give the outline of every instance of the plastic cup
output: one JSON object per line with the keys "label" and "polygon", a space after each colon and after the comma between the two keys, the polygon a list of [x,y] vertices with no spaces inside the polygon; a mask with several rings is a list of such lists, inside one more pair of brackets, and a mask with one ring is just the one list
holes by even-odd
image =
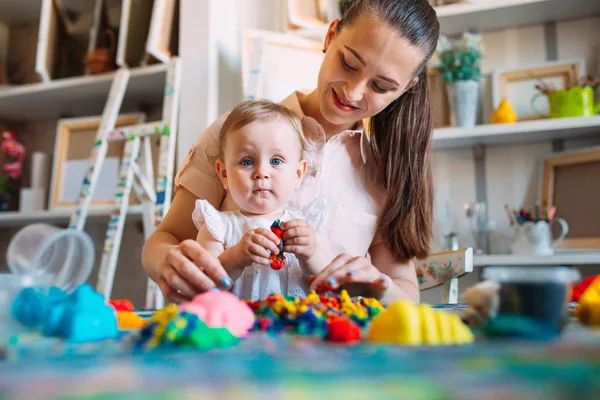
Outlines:
{"label": "plastic cup", "polygon": [[500,285],[500,302],[498,315],[517,315],[530,318],[542,326],[557,333],[561,332],[567,324],[569,317],[568,305],[570,301],[571,288],[573,283],[581,279],[580,273],[575,269],[567,267],[522,267],[488,267],[484,269],[483,275],[484,279],[496,282]]}
{"label": "plastic cup", "polygon": [[86,282],[92,270],[94,262],[94,246],[90,237],[84,232],[72,229],[62,229],[51,225],[39,223],[26,226],[14,235],[8,247],[6,257],[9,270],[15,275],[21,277],[30,277],[49,286],[55,286],[70,294],[76,287]]}

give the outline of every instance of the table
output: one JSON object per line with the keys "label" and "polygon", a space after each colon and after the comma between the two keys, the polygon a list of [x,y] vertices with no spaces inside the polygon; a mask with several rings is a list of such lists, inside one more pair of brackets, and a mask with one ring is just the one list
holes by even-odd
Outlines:
{"label": "table", "polygon": [[600,334],[572,322],[560,339],[550,342],[533,342],[478,339],[474,345],[407,348],[360,344],[352,347],[327,344],[314,339],[288,336],[273,337],[257,333],[245,339],[236,347],[204,353],[185,351],[160,351],[142,354],[131,352],[125,341],[113,341],[75,346],[56,341],[30,341],[10,360],[0,363],[0,398],[5,399],[132,399],[137,398],[164,399],[332,399],[336,398],[357,399],[549,399],[600,399]]}

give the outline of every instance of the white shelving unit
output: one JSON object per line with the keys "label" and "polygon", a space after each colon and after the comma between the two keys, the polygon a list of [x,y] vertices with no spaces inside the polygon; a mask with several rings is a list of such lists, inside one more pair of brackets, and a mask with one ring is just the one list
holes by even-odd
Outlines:
{"label": "white shelving unit", "polygon": [[600,2],[596,0],[471,0],[467,2],[437,7],[437,12],[442,32],[449,35],[458,34],[468,29],[491,30],[535,24],[542,24],[546,22],[582,18],[600,13]]}
{"label": "white shelving unit", "polygon": [[[47,119],[92,115],[96,115],[102,112],[111,85],[116,72],[61,79],[45,83],[29,84],[0,89],[0,119],[15,121],[29,121],[39,119]],[[123,109],[139,109],[139,105],[153,106],[162,104],[167,65],[162,64],[133,68],[123,104]]]}
{"label": "white shelving unit", "polygon": [[446,18],[463,15],[473,14],[478,12],[499,10],[511,7],[515,7],[536,3],[548,2],[550,0],[469,0],[465,2],[452,4],[436,7],[438,18]]}
{"label": "white shelving unit", "polygon": [[474,256],[474,267],[497,266],[541,266],[545,265],[550,266],[555,266],[559,265],[568,266],[579,266],[600,265],[600,251],[591,251],[587,252],[565,252],[547,256],[511,255],[512,254],[502,255],[486,255]]}
{"label": "white shelving unit", "polygon": [[[436,7],[437,14],[443,33],[449,35],[459,34],[467,30],[495,30],[504,28],[587,17],[596,14],[600,14],[600,1],[596,0],[471,0],[467,2]],[[297,35],[322,41],[329,25],[324,25],[317,28],[305,29],[296,31]]]}
{"label": "white shelving unit", "polygon": [[[38,222],[51,223],[68,223],[73,210],[64,209],[66,210],[52,210],[38,211],[29,213],[15,212],[4,212],[0,213],[0,228],[11,228],[19,227]],[[111,208],[91,208],[87,218],[107,218],[110,214]],[[128,207],[128,221],[135,220],[141,220],[142,216],[142,206],[136,205]]]}
{"label": "white shelving unit", "polygon": [[461,128],[457,127],[436,129],[434,132],[433,143],[433,149],[443,149],[473,146],[480,144],[489,145],[494,145],[524,142],[547,141],[557,139],[567,139],[581,136],[600,135],[600,116],[586,117],[549,119],[519,122],[512,124],[491,124],[481,125],[470,128]]}
{"label": "white shelving unit", "polygon": [[[112,72],[55,79],[48,82],[0,86],[0,121],[6,121],[10,123],[29,123],[38,120],[52,121],[61,118],[100,115],[103,111],[111,87],[117,71]],[[167,65],[162,63],[132,68],[124,100],[121,109],[123,113],[133,110],[137,110],[162,106]],[[0,32],[14,25],[24,24],[41,25],[43,0],[0,0]],[[65,209],[62,210],[45,210],[26,213],[20,212],[0,212],[0,228],[14,228],[37,222],[64,224],[68,223],[73,210]],[[107,220],[111,211],[111,207],[93,207],[89,213],[89,218],[95,220]],[[63,0],[63,4],[80,11],[93,8],[94,1]],[[142,220],[142,205],[133,205],[128,209],[128,220]],[[38,54],[28,54],[33,60]]]}

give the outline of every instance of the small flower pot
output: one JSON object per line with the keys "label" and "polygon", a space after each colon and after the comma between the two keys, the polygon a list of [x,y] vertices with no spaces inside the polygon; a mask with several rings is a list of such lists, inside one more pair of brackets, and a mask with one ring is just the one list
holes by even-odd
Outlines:
{"label": "small flower pot", "polygon": [[447,83],[448,99],[451,112],[457,127],[470,127],[475,126],[477,119],[479,100],[480,85],[479,81],[469,80]]}

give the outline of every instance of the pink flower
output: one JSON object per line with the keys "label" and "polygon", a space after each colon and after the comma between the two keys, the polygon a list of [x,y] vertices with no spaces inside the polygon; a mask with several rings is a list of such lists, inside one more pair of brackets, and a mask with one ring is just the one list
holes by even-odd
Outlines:
{"label": "pink flower", "polygon": [[13,133],[5,130],[2,134],[3,140],[1,144],[2,153],[3,152],[7,154],[20,160],[24,159],[26,150],[24,145],[17,141]]}
{"label": "pink flower", "polygon": [[14,134],[8,131],[2,132],[2,139],[0,146],[2,152],[12,157],[16,158],[16,161],[4,165],[3,169],[12,179],[16,179],[20,177],[22,173],[22,162],[25,157],[26,150],[24,145],[16,140]]}
{"label": "pink flower", "polygon": [[21,162],[20,160],[12,163],[5,164],[3,169],[7,172],[12,179],[16,179],[20,177],[21,176],[22,168],[22,160]]}
{"label": "pink flower", "polygon": [[5,140],[2,144],[2,151],[7,154],[18,159],[23,159],[25,156],[25,147],[20,143],[16,141],[9,141]]}
{"label": "pink flower", "polygon": [[15,140],[15,137],[13,133],[9,131],[5,131],[2,133],[2,137],[6,140]]}

